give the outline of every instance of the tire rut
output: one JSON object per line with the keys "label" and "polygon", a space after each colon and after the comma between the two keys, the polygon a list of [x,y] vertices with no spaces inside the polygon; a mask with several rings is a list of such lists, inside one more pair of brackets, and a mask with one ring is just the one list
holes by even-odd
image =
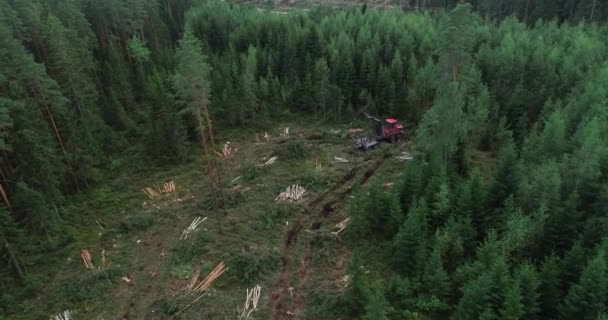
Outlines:
{"label": "tire rut", "polygon": [[[304,256],[301,260],[299,267],[293,265],[293,248],[297,243],[298,237],[303,225],[303,221],[299,220],[287,234],[284,251],[281,260],[283,263],[283,269],[279,278],[273,287],[271,297],[272,305],[272,312],[269,319],[273,320],[286,319],[302,319],[301,311],[306,302],[306,298],[302,290],[308,282],[308,278],[311,273],[310,266],[314,252],[314,246],[312,240],[307,243]],[[328,218],[335,211],[344,207],[346,198],[352,193],[353,185],[346,186],[350,182],[353,180],[358,170],[358,166],[350,170],[334,187],[312,200],[308,206],[309,211],[319,210],[319,220],[312,221],[310,231],[316,231],[320,229],[324,220]],[[364,174],[359,182],[362,186],[375,174],[387,157],[376,160]],[[321,205],[329,195],[333,194],[345,186],[343,191],[338,193],[337,197]],[[290,277],[296,275],[294,284],[290,284]],[[291,298],[291,302],[286,298],[288,294]]]}

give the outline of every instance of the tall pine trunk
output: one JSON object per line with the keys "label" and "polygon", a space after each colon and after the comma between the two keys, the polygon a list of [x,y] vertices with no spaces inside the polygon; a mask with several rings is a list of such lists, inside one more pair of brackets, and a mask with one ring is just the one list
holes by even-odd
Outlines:
{"label": "tall pine trunk", "polygon": [[215,144],[213,132],[212,125],[209,115],[206,103],[203,108],[207,123],[208,130],[213,151],[214,160],[216,169],[221,203],[224,210],[224,215],[228,215],[225,209],[225,203],[223,189],[222,174],[221,165],[218,160],[216,152],[217,149]]}
{"label": "tall pine trunk", "polygon": [[36,84],[37,88],[37,95],[41,104],[44,108],[45,111],[54,130],[54,132],[59,143],[66,160],[66,163],[71,176],[72,176],[76,189],[80,194],[81,190],[78,180],[73,168],[66,148],[58,128],[53,115],[51,111],[45,96],[42,94],[40,86],[37,82]]}
{"label": "tall pine trunk", "polygon": [[217,212],[217,219],[218,227],[221,234],[223,231],[221,219],[219,216],[219,208],[217,196],[215,189],[215,182],[213,176],[212,166],[209,158],[208,149],[207,145],[205,132],[202,118],[201,105],[201,99],[199,98],[195,105],[195,110],[201,136],[202,147],[205,154],[207,168],[207,172],[210,182],[210,187],[212,194],[214,202],[214,207]]}
{"label": "tall pine trunk", "polygon": [[22,267],[19,262],[15,253],[14,252],[3,231],[0,230],[0,241],[2,245],[5,249],[8,255],[8,259],[9,265],[11,265],[14,270],[15,274],[18,278],[18,279],[22,281],[25,280],[25,275]]}
{"label": "tall pine trunk", "polygon": [[596,7],[597,4],[597,0],[593,0],[592,8],[591,10],[590,21],[593,21]]}

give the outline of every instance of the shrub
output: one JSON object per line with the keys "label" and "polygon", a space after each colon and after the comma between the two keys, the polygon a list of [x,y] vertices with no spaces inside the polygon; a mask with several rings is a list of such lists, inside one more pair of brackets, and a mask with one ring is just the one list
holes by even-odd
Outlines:
{"label": "shrub", "polygon": [[153,311],[156,311],[165,315],[170,316],[174,315],[188,302],[191,297],[184,295],[176,295],[178,296],[167,298],[162,298],[155,301],[152,304]]}
{"label": "shrub", "polygon": [[183,265],[187,264],[191,264],[202,256],[207,253],[207,249],[206,245],[208,240],[202,233],[196,233],[193,238],[185,240],[181,240],[177,242],[175,246],[171,249],[170,254],[171,254],[170,259],[171,264],[175,266]]}
{"label": "shrub", "polygon": [[241,170],[240,177],[241,175],[243,181],[245,182],[249,182],[256,178],[258,176],[259,172],[258,168],[257,168],[253,166],[249,166],[249,167],[244,168]]}
{"label": "shrub", "polygon": [[307,190],[314,191],[319,191],[324,190],[329,187],[330,183],[330,179],[319,172],[315,171],[311,171],[300,179],[301,183],[300,184],[304,186]]}
{"label": "shrub", "polygon": [[136,231],[143,231],[147,229],[151,226],[156,222],[156,218],[148,213],[139,213],[132,215],[127,215],[120,223],[120,231],[124,233],[130,233]]}
{"label": "shrub", "polygon": [[283,144],[278,145],[276,148],[275,153],[280,159],[291,160],[299,160],[304,159],[309,155],[309,150],[304,144],[300,142],[295,140],[291,140]]}
{"label": "shrub", "polygon": [[57,301],[62,301],[79,302],[97,299],[109,290],[113,284],[117,282],[124,272],[121,269],[116,267],[112,267],[94,272],[87,272],[78,277],[65,279],[64,283],[56,288],[51,296]]}
{"label": "shrub", "polygon": [[174,278],[184,280],[189,279],[192,275],[193,272],[192,265],[188,264],[179,264],[181,265],[176,265],[170,268],[170,276]]}
{"label": "shrub", "polygon": [[271,254],[263,257],[257,254],[250,252],[245,252],[230,258],[229,262],[232,272],[232,276],[239,280],[243,285],[250,286],[254,284],[264,272],[275,270],[278,267],[280,259],[276,254]]}
{"label": "shrub", "polygon": [[283,206],[277,204],[273,206],[273,207],[266,211],[264,213],[261,220],[262,227],[266,229],[271,229],[280,224],[283,217],[284,217],[284,213]]}

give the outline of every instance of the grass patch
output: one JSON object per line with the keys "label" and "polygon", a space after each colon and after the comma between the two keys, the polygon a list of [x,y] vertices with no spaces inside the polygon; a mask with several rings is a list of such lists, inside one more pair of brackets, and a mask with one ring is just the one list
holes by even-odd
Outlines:
{"label": "grass patch", "polygon": [[320,191],[324,190],[329,187],[331,183],[331,179],[322,173],[315,170],[316,171],[311,171],[304,175],[300,180],[300,184],[304,186],[307,190],[314,191]]}
{"label": "grass patch", "polygon": [[208,252],[207,246],[208,240],[204,235],[199,232],[195,234],[192,238],[185,240],[181,240],[177,242],[170,252],[170,262],[172,266],[189,265],[193,264],[197,260]]}
{"label": "grass patch", "polygon": [[123,273],[123,269],[116,267],[111,267],[93,272],[87,272],[75,278],[66,279],[60,286],[56,288],[51,296],[58,303],[70,302],[74,303],[98,299],[104,296],[114,284],[118,282]]}
{"label": "grass patch", "polygon": [[273,253],[264,256],[251,252],[243,252],[230,258],[228,263],[231,267],[230,272],[232,277],[239,281],[242,284],[246,286],[250,286],[256,283],[263,274],[277,269],[281,260],[278,255]]}
{"label": "grass patch", "polygon": [[132,215],[128,215],[120,222],[119,229],[122,233],[130,233],[138,231],[144,231],[156,223],[156,217],[155,217],[149,213],[140,213]]}
{"label": "grass patch", "polygon": [[180,310],[193,298],[186,295],[178,295],[170,298],[162,298],[157,300],[153,302],[151,306],[154,312],[162,314],[167,316],[171,316],[175,314]]}
{"label": "grass patch", "polygon": [[241,168],[239,175],[243,178],[241,178],[243,182],[250,182],[257,178],[262,176],[266,174],[267,172],[267,168],[269,167],[258,167],[251,165],[253,166],[248,166],[242,169]]}
{"label": "grass patch", "polygon": [[301,160],[307,158],[310,153],[310,151],[308,147],[299,141],[295,140],[290,140],[285,143],[277,145],[275,148],[275,154],[278,155],[279,159],[283,159],[292,161],[295,160]]}

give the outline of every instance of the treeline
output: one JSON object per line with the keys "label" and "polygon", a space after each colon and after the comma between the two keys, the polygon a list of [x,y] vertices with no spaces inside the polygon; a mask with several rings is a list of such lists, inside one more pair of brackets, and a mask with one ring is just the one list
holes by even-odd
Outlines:
{"label": "treeline", "polygon": [[[28,265],[36,262],[39,254],[61,246],[74,234],[60,222],[63,214],[61,206],[66,196],[85,190],[118,166],[115,155],[127,148],[130,143],[143,141],[159,154],[171,152],[153,147],[157,140],[171,140],[179,131],[167,120],[177,115],[171,92],[167,88],[166,78],[173,73],[174,47],[183,30],[184,13],[190,4],[188,0],[166,1],[131,0],[127,1],[48,0],[30,1],[0,0],[0,194],[3,205],[0,211],[0,255],[3,259],[0,269],[0,285],[6,289],[16,278],[31,285],[27,277]],[[1,303],[0,310],[9,304]]]}
{"label": "treeline", "polygon": [[[436,40],[433,74],[435,93],[431,108],[423,117],[418,128],[414,160],[407,164],[398,188],[386,191],[380,182],[355,197],[350,210],[352,221],[349,230],[354,251],[350,271],[352,281],[347,291],[322,311],[362,319],[416,319],[419,313],[438,319],[604,319],[608,310],[608,243],[605,238],[608,230],[608,126],[606,121],[608,94],[603,85],[608,79],[606,64],[604,28],[595,26],[559,26],[554,23],[537,24],[533,29],[510,18],[496,25],[484,23],[466,6],[459,6],[450,13],[441,17],[438,28],[430,33]],[[319,301],[329,301],[321,295]]]}
{"label": "treeline", "polygon": [[[369,198],[380,201],[387,211],[353,210],[354,230],[381,235],[385,244],[408,237],[404,221],[415,215],[405,214],[419,207],[429,225],[416,231],[422,232],[419,258],[409,260],[424,265],[432,257],[448,275],[448,297],[440,296],[437,308],[411,302],[418,293],[430,295],[420,285],[422,266],[411,274],[396,270],[399,280],[413,288],[394,310],[419,310],[429,312],[452,312],[462,296],[457,287],[468,287],[476,273],[459,278],[460,270],[475,262],[475,248],[491,239],[511,272],[528,260],[531,271],[538,272],[547,256],[553,253],[562,273],[566,252],[581,247],[583,267],[600,240],[605,222],[599,214],[606,205],[606,158],[605,91],[601,85],[607,78],[605,26],[540,22],[531,28],[511,17],[499,23],[485,22],[466,5],[451,13],[383,11],[363,7],[339,11],[326,8],[286,13],[263,11],[212,1],[201,1],[186,14],[190,1],[94,0],[0,1],[0,196],[7,209],[0,212],[3,266],[0,273],[2,288],[20,279],[28,283],[27,268],[41,253],[63,245],[73,233],[60,222],[65,197],[85,189],[122,165],[120,155],[133,146],[141,146],[150,159],[187,159],[189,141],[196,138],[196,119],[190,113],[208,105],[211,113],[225,125],[269,123],[270,119],[294,112],[310,113],[320,121],[327,118],[348,120],[359,111],[389,115],[420,123],[417,160],[409,166],[402,192]],[[490,179],[474,172],[479,165],[470,160],[481,152],[499,159]],[[440,247],[434,237],[447,232],[462,239],[462,250]],[[506,240],[505,226],[519,227],[512,237],[523,236],[517,251],[502,250]],[[581,276],[575,272],[560,284],[559,299],[565,296]],[[362,305],[381,298],[364,296],[356,300]],[[603,15],[603,4],[596,4],[597,16]],[[460,207],[466,199],[476,208]],[[391,224],[383,225],[389,211]]]}
{"label": "treeline", "polygon": [[273,6],[277,4],[291,6],[306,6],[322,4],[332,6],[346,7],[353,5],[386,9],[398,8],[406,11],[437,10],[450,10],[460,3],[468,3],[472,5],[473,9],[485,18],[500,19],[513,16],[527,23],[534,23],[540,19],[547,21],[554,20],[561,22],[604,21],[608,18],[608,3],[601,0],[484,0],[331,0],[327,1],[315,0],[260,0],[256,1],[240,0],[233,0],[234,2],[255,3],[265,3]]}

